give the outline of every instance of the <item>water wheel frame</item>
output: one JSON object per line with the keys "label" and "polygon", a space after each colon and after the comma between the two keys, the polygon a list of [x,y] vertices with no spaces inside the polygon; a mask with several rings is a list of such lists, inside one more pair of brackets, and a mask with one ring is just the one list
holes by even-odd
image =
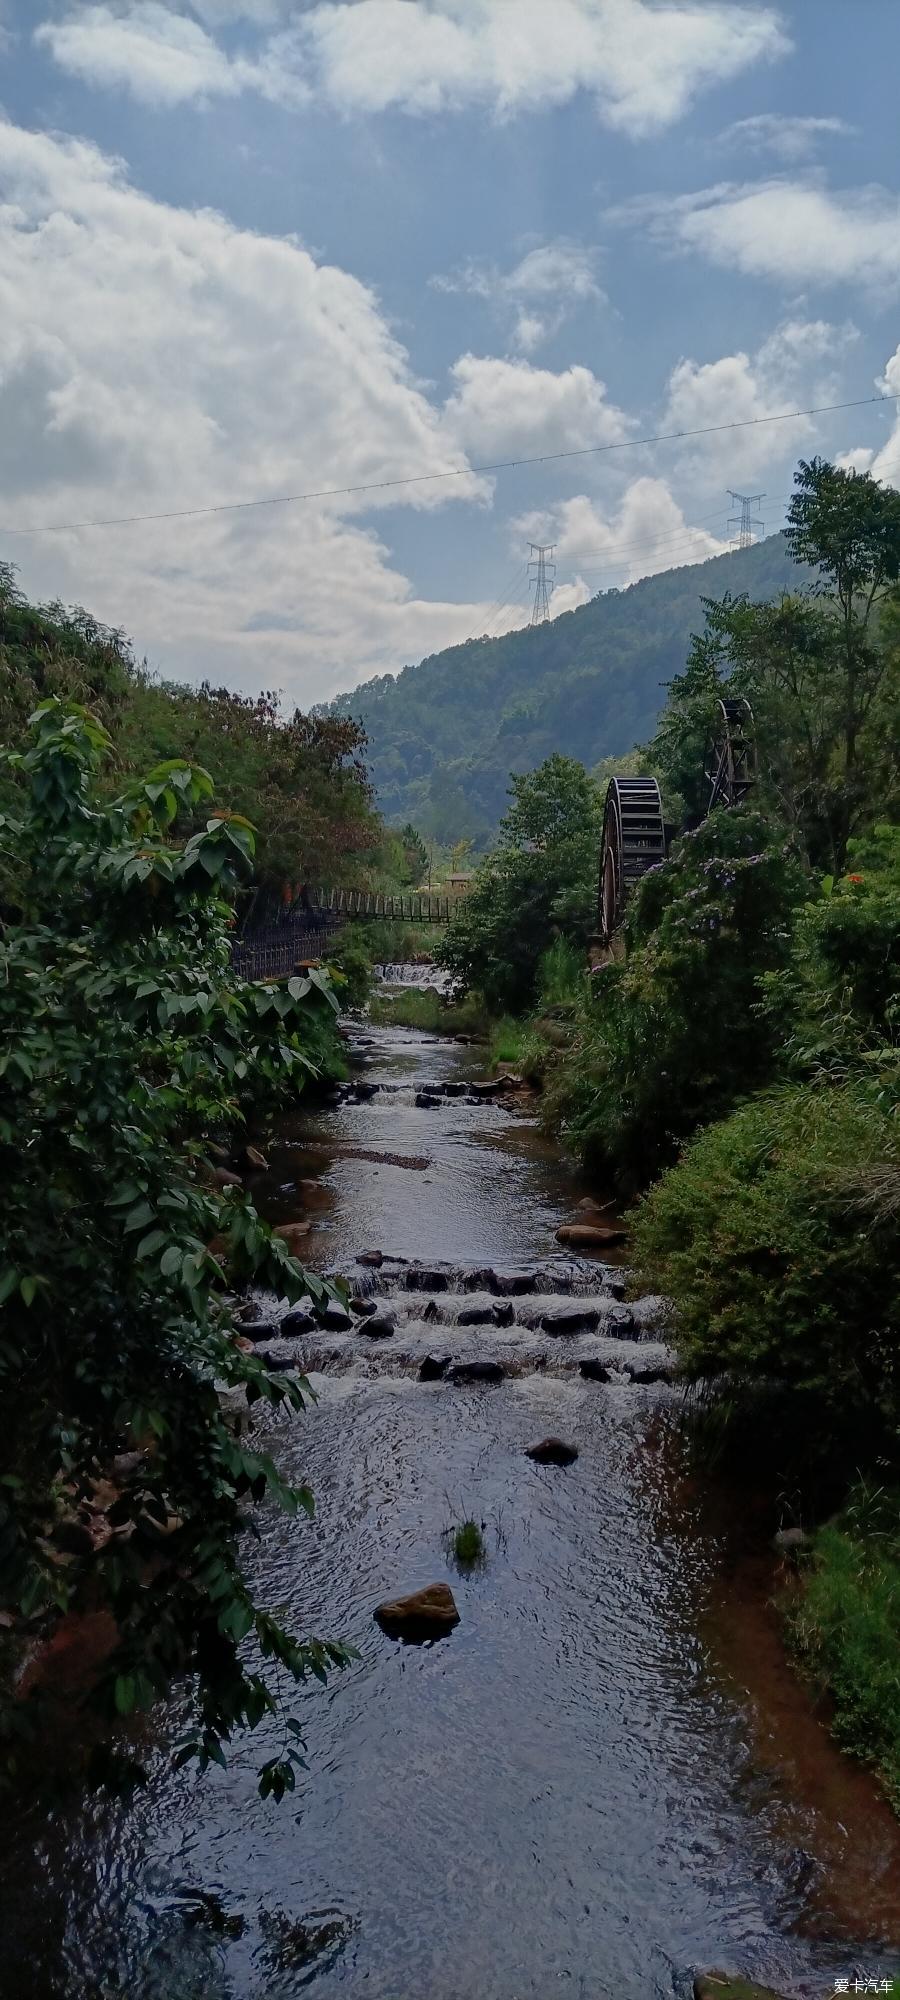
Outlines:
{"label": "water wheel frame", "polygon": [[740,805],[757,780],[758,768],[753,712],[750,702],[744,697],[724,697],[718,702],[716,720],[704,766],[704,774],[710,786],[707,815],[720,806],[732,807]]}
{"label": "water wheel frame", "polygon": [[600,944],[607,950],[622,922],[628,893],[648,870],[666,858],[667,847],[661,796],[657,779],[648,777],[630,778],[610,779],[606,796],[601,844],[598,892],[597,931]]}

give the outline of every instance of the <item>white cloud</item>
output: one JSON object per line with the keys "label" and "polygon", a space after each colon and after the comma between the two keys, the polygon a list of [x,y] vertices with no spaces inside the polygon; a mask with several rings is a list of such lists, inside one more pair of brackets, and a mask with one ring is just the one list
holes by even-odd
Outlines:
{"label": "white cloud", "polygon": [[431,281],[434,288],[448,293],[463,292],[490,301],[511,324],[513,344],[527,354],[560,329],[574,308],[588,301],[605,302],[605,295],[597,281],[597,252],[589,247],[564,238],[535,245],[507,272],[485,263],[470,262],[454,274],[435,276]]}
{"label": "white cloud", "polygon": [[[870,470],[875,478],[900,487],[900,404],[894,404],[893,430],[885,445],[876,452],[866,452],[864,448],[846,454],[844,462],[852,469],[859,471]],[[885,394],[900,397],[900,347],[898,347],[888,362],[877,386]]]}
{"label": "white cloud", "polygon": [[[149,198],[129,184],[123,167],[85,143],[29,133],[0,120],[0,385],[0,514],[9,527],[137,514],[446,469],[464,462],[457,439],[411,377],[407,356],[388,328],[369,289],[341,270],[317,263],[298,242],[253,234],[210,212],[188,212]],[[87,603],[99,617],[133,631],[139,645],[169,674],[204,673],[242,687],[281,686],[304,702],[483,628],[485,606],[418,601],[379,539],[352,516],[364,502],[350,498],[307,505],[0,541],[4,555],[19,560],[26,589]],[[451,499],[484,497],[478,482],[468,476],[379,495],[379,501],[433,508]]]}
{"label": "white cloud", "polygon": [[[839,327],[822,320],[806,321],[791,319],[781,324],[752,357],[743,350],[704,364],[682,358],[671,372],[663,429],[685,431],[710,429],[711,436],[693,439],[684,447],[690,462],[718,472],[726,482],[737,464],[741,483],[756,477],[778,455],[808,447],[817,434],[814,420],[803,416],[773,425],[763,421],[803,404],[823,403],[838,399],[834,366],[859,333],[851,323]],[[737,423],[748,426],[740,434],[725,430],[716,435],[716,427]]]}
{"label": "white cloud", "polygon": [[787,163],[796,163],[807,159],[814,154],[822,138],[851,135],[854,129],[839,117],[793,116],[785,114],[765,113],[748,117],[732,124],[720,134],[720,144],[760,152],[770,152]]}
{"label": "white cloud", "polygon": [[195,99],[236,95],[253,88],[266,97],[297,103],[308,95],[298,70],[278,60],[284,38],[272,37],[258,59],[230,58],[197,19],[175,12],[158,0],[136,0],[124,14],[105,4],[90,4],[62,20],[45,22],[36,29],[35,41],[48,47],[61,67],[94,86],[128,89],[134,96],[151,105],[168,107]]}
{"label": "white cloud", "polygon": [[481,462],[511,456],[522,457],[620,441],[628,437],[632,424],[621,410],[607,401],[605,386],[587,367],[577,365],[556,374],[523,361],[465,354],[451,369],[455,390],[444,407],[448,427],[468,455]]}
{"label": "white cloud", "polygon": [[160,74],[171,92],[170,73],[156,43],[168,34],[200,97],[215,89],[259,88],[279,70],[285,80],[312,81],[317,91],[342,111],[376,112],[395,107],[418,115],[482,104],[501,117],[566,102],[579,90],[591,92],[606,123],[636,137],[664,128],[685,114],[698,92],[735,77],[751,65],[785,55],[791,44],[772,6],[703,0],[554,0],[551,20],[545,0],[326,0],[310,7],[282,6],[277,61],[268,50],[257,64],[214,63],[215,50],[184,40],[184,19],[215,25],[241,15],[261,24],[276,10],[261,0],[184,0],[165,6],[153,0],[104,0],[104,4],[77,7],[60,24],[46,24],[40,33],[58,61],[94,82],[126,88],[154,102],[174,100],[161,94]]}
{"label": "white cloud", "polygon": [[[620,588],[650,574],[704,560],[729,547],[703,528],[689,524],[665,480],[647,475],[635,479],[627,488],[617,508],[602,512],[591,497],[581,494],[548,511],[524,515],[511,525],[520,542],[524,539],[554,543],[559,582],[552,603],[557,610],[568,609],[610,583]],[[567,569],[571,571],[571,582],[564,576]]]}
{"label": "white cloud", "polygon": [[688,196],[641,199],[618,211],[619,219],[645,218],[658,241],[670,246],[700,253],[716,265],[784,283],[794,291],[800,286],[821,287],[848,282],[894,291],[900,279],[900,197],[880,185],[835,193],[816,182],[779,178],[743,185],[724,184]]}

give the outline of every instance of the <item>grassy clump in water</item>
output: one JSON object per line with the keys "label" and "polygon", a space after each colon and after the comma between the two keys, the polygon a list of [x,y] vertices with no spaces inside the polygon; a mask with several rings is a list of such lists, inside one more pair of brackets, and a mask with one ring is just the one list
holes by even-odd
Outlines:
{"label": "grassy clump in water", "polygon": [[861,1485],[853,1493],[846,1509],[816,1532],[808,1569],[787,1614],[791,1643],[813,1674],[828,1689],[835,1703],[833,1732],[844,1749],[876,1767],[894,1807],[900,1809],[900,1492],[872,1492]]}
{"label": "grassy clump in water", "polygon": [[457,1561],[462,1565],[472,1565],[484,1559],[486,1548],[482,1527],[473,1519],[467,1519],[453,1529],[453,1551]]}
{"label": "grassy clump in water", "polygon": [[375,992],[370,1003],[370,1019],[377,1025],[403,1026],[441,1034],[482,1036],[487,1028],[483,1006],[471,995],[459,1003],[451,1002],[433,988],[412,987],[393,994]]}

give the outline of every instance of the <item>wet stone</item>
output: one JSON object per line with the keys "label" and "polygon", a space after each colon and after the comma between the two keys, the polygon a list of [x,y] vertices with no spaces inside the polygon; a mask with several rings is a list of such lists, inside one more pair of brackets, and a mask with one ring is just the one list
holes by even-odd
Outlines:
{"label": "wet stone", "polygon": [[449,1379],[458,1384],[480,1383],[499,1384],[505,1379],[505,1371],[497,1361],[474,1361],[454,1363],[449,1372]]}
{"label": "wet stone", "polygon": [[442,1636],[452,1630],[459,1622],[459,1615],[452,1592],[446,1583],[440,1582],[406,1596],[384,1601],[375,1608],[374,1618],[389,1636],[401,1638],[411,1642],[418,1642]]}
{"label": "wet stone", "polygon": [[461,1326],[476,1326],[496,1323],[494,1316],[495,1312],[494,1303],[466,1305],[460,1309],[457,1316],[457,1324]]}
{"label": "wet stone", "polygon": [[375,1339],[382,1339],[390,1337],[396,1332],[397,1322],[395,1316],[389,1313],[377,1313],[361,1322],[357,1330],[368,1338]]}
{"label": "wet stone", "polygon": [[439,1357],[428,1354],[424,1357],[419,1368],[418,1378],[420,1382],[431,1382],[443,1379],[450,1364],[451,1355]]}
{"label": "wet stone", "polygon": [[278,1329],[279,1336],[293,1338],[317,1331],[317,1322],[313,1313],[303,1308],[296,1308],[288,1311],[281,1320]]}
{"label": "wet stone", "polygon": [[321,1316],[321,1325],[328,1331],[346,1331],[350,1329],[353,1323],[349,1312],[344,1306],[331,1301],[324,1309]]}
{"label": "wet stone", "polygon": [[606,1383],[611,1380],[610,1371],[608,1365],[598,1357],[586,1357],[579,1361],[579,1371],[583,1379]]}
{"label": "wet stone", "polygon": [[583,1302],[574,1301],[550,1309],[541,1316],[540,1324],[543,1330],[555,1336],[562,1336],[592,1330],[597,1326],[600,1316],[598,1306]]}
{"label": "wet stone", "polygon": [[446,1272],[436,1268],[413,1266],[408,1270],[406,1278],[406,1289],[411,1290],[418,1290],[428,1293],[445,1292],[448,1288],[448,1276]]}
{"label": "wet stone", "polygon": [[498,1327],[507,1327],[514,1324],[516,1316],[515,1309],[511,1300],[496,1301],[492,1308],[492,1317],[494,1325]]}
{"label": "wet stone", "polygon": [[238,1322],[239,1331],[242,1337],[254,1343],[274,1338],[281,1332],[282,1328],[270,1319],[259,1318],[246,1321]]}
{"label": "wet stone", "polygon": [[567,1466],[577,1461],[579,1454],[576,1446],[555,1436],[550,1436],[526,1448],[525,1456],[542,1465]]}
{"label": "wet stone", "polygon": [[537,1291],[537,1274],[532,1270],[496,1270],[491,1272],[490,1289],[499,1296],[505,1297],[523,1295]]}
{"label": "wet stone", "polygon": [[353,1296],[349,1302],[351,1312],[361,1317],[368,1317],[377,1312],[378,1308],[376,1302],[373,1298]]}
{"label": "wet stone", "polygon": [[378,1269],[384,1262],[384,1253],[380,1251],[370,1251],[357,1254],[356,1262],[360,1265]]}

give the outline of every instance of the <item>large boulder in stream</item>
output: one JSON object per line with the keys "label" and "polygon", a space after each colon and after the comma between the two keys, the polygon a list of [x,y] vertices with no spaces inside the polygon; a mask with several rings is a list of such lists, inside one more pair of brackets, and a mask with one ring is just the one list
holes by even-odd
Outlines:
{"label": "large boulder in stream", "polygon": [[353,1323],[350,1313],[346,1307],[336,1302],[329,1302],[321,1313],[321,1324],[327,1331],[336,1332],[345,1332],[351,1330]]}
{"label": "large boulder in stream", "polygon": [[315,1332],[317,1328],[316,1318],[310,1310],[300,1307],[290,1309],[282,1318],[277,1332],[283,1337],[294,1338]]}
{"label": "large boulder in stream", "polygon": [[441,1637],[450,1632],[461,1620],[449,1585],[439,1582],[406,1596],[384,1601],[375,1608],[374,1618],[388,1635],[415,1643]]}
{"label": "large boulder in stream", "polygon": [[457,1325],[462,1326],[476,1326],[496,1323],[494,1318],[495,1308],[494,1303],[480,1303],[461,1307],[457,1316]]}
{"label": "large boulder in stream", "polygon": [[396,1318],[391,1312],[379,1312],[363,1320],[357,1327],[358,1332],[372,1339],[383,1339],[391,1337],[396,1331],[397,1323]]}

